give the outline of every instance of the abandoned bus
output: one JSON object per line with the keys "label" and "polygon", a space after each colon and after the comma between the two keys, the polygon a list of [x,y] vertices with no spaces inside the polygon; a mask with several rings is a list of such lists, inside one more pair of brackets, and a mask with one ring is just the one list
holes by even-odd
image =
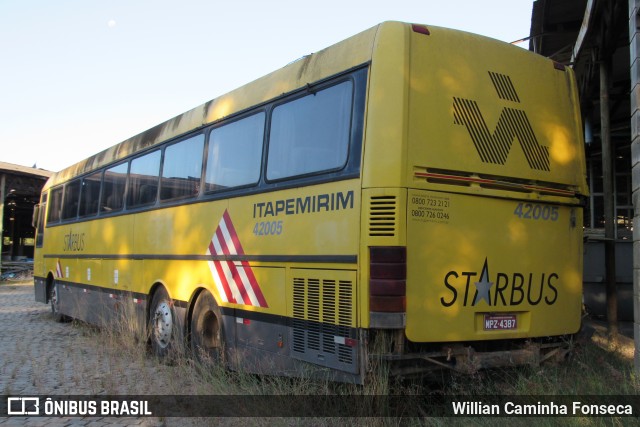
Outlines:
{"label": "abandoned bus", "polygon": [[373,358],[389,362],[397,374],[421,373],[446,367],[464,372],[508,364],[533,364],[563,355],[570,339],[581,327],[582,263],[582,198],[587,192],[576,86],[572,70],[523,49],[477,35],[437,27],[386,22],[296,62],[129,139],[53,175],[44,188],[36,214],[37,250],[34,269],[36,301],[50,303],[55,317],[71,317],[94,323],[111,322],[129,306],[156,355],[165,356],[182,343],[232,369],[283,375],[323,375],[335,380],[362,383]]}

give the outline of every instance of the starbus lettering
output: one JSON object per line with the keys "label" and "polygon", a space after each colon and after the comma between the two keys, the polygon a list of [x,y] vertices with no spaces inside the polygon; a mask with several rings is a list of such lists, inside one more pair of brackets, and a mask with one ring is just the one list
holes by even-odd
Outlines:
{"label": "starbus lettering", "polygon": [[354,207],[354,191],[349,191],[345,193],[340,192],[321,194],[302,197],[276,200],[257,203],[253,204],[253,218],[274,217],[282,215],[295,215],[309,213],[324,212],[351,209]]}
{"label": "starbus lettering", "polygon": [[70,229],[68,235],[67,233],[64,237],[63,251],[67,252],[68,251],[84,251],[84,233],[75,233]]}
{"label": "starbus lettering", "polygon": [[440,298],[441,306],[450,307],[456,304],[466,306],[478,306],[483,300],[486,305],[493,307],[502,306],[518,306],[522,304],[527,304],[534,306],[541,304],[554,305],[558,298],[558,292],[557,283],[559,279],[559,274],[553,272],[533,273],[515,272],[509,273],[499,272],[493,277],[489,272],[488,262],[486,258],[480,274],[476,271],[449,271],[444,277],[443,284],[448,294]]}

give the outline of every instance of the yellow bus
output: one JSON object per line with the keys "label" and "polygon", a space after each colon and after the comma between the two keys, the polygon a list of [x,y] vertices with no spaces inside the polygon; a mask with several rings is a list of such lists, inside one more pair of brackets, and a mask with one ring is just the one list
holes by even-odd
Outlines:
{"label": "yellow bus", "polygon": [[93,323],[112,322],[127,304],[134,307],[140,330],[148,332],[151,349],[162,357],[185,341],[198,354],[212,356],[231,369],[282,375],[321,375],[340,381],[362,383],[373,358],[389,362],[396,374],[411,374],[446,368],[464,372],[508,364],[533,364],[565,354],[570,339],[581,327],[582,269],[582,199],[587,193],[578,98],[573,70],[525,50],[481,36],[433,26],[386,22],[309,56],[161,124],[55,174],[45,186],[37,212],[37,248],[34,268],[36,301],[50,302],[56,318],[71,317]]}

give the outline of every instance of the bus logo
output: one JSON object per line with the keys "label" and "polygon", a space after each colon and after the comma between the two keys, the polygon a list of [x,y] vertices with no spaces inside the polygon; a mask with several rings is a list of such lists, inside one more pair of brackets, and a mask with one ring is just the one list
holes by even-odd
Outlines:
{"label": "bus logo", "polygon": [[256,279],[252,269],[248,262],[243,260],[237,261],[238,257],[245,254],[228,212],[226,209],[209,244],[206,254],[210,257],[209,266],[220,296],[224,302],[259,307],[268,307],[266,300]]}
{"label": "bus logo", "polygon": [[[550,171],[549,149],[545,146],[540,145],[524,110],[504,106],[494,132],[490,132],[476,101],[453,97],[454,115],[454,124],[465,126],[473,142],[482,162],[504,165],[511,150],[514,138],[518,140],[530,168],[542,171]],[[519,104],[520,99],[509,76],[496,73],[488,72],[499,99]]]}
{"label": "bus logo", "polygon": [[488,257],[486,257],[480,271],[450,271],[445,275],[443,284],[447,294],[440,298],[441,306],[448,308],[455,304],[467,307],[483,306],[494,307],[512,307],[524,304],[535,306],[543,303],[550,306],[555,304],[559,296],[559,275],[554,272],[510,272],[501,272],[490,274]]}

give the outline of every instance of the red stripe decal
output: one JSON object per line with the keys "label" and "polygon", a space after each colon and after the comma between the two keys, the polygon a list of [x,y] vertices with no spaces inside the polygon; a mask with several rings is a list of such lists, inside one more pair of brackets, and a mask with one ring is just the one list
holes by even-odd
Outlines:
{"label": "red stripe decal", "polygon": [[[224,271],[219,261],[214,260],[213,263],[217,272],[218,276],[219,277],[228,302],[236,303],[236,302],[225,276]],[[216,255],[217,254],[212,240],[209,246],[209,250],[212,255]]]}
{"label": "red stripe decal", "polygon": [[[243,302],[247,305],[252,305],[251,300],[246,290],[243,282],[239,275],[236,267],[233,261],[226,261],[227,267],[231,273],[234,282],[242,298]],[[219,226],[215,233],[219,243],[224,255],[231,255],[231,253],[224,238],[222,231]]]}
{"label": "red stripe decal", "polygon": [[[268,307],[268,305],[252,269],[250,265],[247,261],[242,261],[239,267],[236,262],[228,260],[218,260],[212,259],[212,263],[221,283],[218,284],[223,290],[229,302],[237,303],[234,297],[234,290],[237,290],[236,294],[240,295],[244,304],[253,306]],[[212,256],[223,256],[244,255],[244,251],[239,239],[235,228],[231,220],[229,213],[226,209],[209,244],[209,251]],[[222,228],[225,227],[228,234],[228,239],[225,239],[225,235]],[[222,253],[218,253],[215,248],[217,243]],[[225,270],[231,276],[230,280],[225,274]],[[256,297],[252,300],[253,294]]]}

